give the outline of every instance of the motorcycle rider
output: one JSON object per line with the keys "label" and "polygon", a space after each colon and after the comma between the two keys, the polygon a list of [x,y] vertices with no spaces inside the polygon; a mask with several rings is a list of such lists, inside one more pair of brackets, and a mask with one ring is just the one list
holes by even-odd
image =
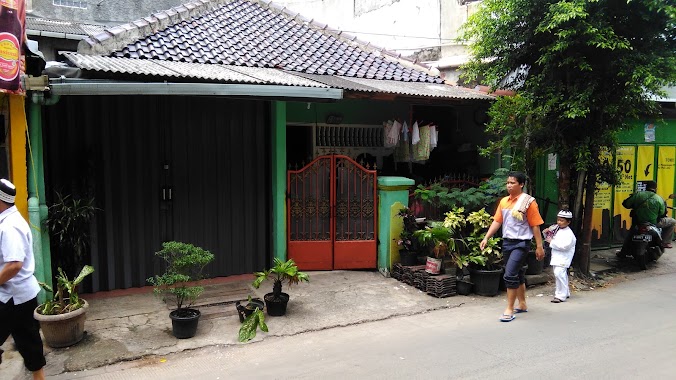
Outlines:
{"label": "motorcycle rider", "polygon": [[[623,207],[632,210],[630,214],[632,218],[632,228],[642,223],[650,223],[663,229],[661,234],[664,248],[671,248],[670,242],[676,224],[676,220],[672,218],[666,217],[666,201],[656,193],[657,185],[655,181],[647,181],[645,191],[641,191],[634,193],[622,202]],[[624,241],[621,253],[628,252],[628,246],[631,241],[631,233],[628,233]]]}

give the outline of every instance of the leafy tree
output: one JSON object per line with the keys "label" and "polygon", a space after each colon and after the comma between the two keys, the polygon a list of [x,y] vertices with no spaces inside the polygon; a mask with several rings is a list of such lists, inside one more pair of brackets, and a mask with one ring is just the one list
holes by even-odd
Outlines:
{"label": "leafy tree", "polygon": [[[560,160],[559,203],[561,207],[572,205],[577,217],[576,223],[583,249],[577,255],[579,269],[586,274],[589,268],[589,249],[594,191],[599,181],[615,183],[617,177],[610,161],[599,158],[602,150],[615,151],[617,132],[628,128],[627,121],[642,115],[657,115],[660,109],[652,99],[654,95],[664,95],[662,88],[676,84],[676,7],[671,0],[484,0],[478,12],[471,16],[464,28],[464,39],[469,40],[473,59],[464,67],[467,80],[481,79],[494,88],[515,90],[519,95],[511,99],[501,99],[493,104],[489,113],[493,117],[487,129],[496,139],[487,147],[491,151],[511,152],[518,155],[526,169],[537,156],[549,151],[558,153]],[[583,211],[581,193],[586,190]]]}

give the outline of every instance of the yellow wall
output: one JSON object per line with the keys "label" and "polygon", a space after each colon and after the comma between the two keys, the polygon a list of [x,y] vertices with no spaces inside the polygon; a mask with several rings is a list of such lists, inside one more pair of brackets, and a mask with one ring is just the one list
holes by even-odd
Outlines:
{"label": "yellow wall", "polygon": [[25,111],[25,98],[20,95],[10,95],[10,116],[9,141],[10,179],[15,186],[17,191],[15,203],[17,207],[26,220],[28,220],[27,199],[27,177],[26,154],[26,141],[27,121]]}

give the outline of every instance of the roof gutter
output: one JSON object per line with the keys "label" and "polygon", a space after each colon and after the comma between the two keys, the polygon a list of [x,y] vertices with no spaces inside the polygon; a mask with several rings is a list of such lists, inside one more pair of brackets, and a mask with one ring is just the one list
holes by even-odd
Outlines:
{"label": "roof gutter", "polygon": [[98,80],[94,81],[75,79],[51,79],[49,85],[52,93],[56,95],[184,95],[207,96],[243,96],[273,98],[289,98],[338,100],[343,98],[343,89],[270,85],[232,84],[197,83],[176,83],[164,82],[160,83],[154,82],[149,83],[135,82],[105,81]]}
{"label": "roof gutter", "polygon": [[59,39],[65,39],[74,40],[78,41],[87,38],[87,35],[83,35],[67,33],[59,32],[43,31],[39,30],[27,29],[25,33],[29,36],[38,36],[54,38]]}

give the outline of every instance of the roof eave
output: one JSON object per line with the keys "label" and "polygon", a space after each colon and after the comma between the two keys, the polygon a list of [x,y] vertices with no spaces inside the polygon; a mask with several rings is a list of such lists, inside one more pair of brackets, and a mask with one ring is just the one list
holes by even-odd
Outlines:
{"label": "roof eave", "polygon": [[182,95],[205,96],[231,96],[235,97],[242,96],[273,99],[313,99],[330,101],[343,99],[343,89],[291,86],[205,83],[176,83],[166,82],[158,83],[136,82],[126,82],[105,80],[59,79],[51,79],[49,86],[53,94],[58,95]]}

